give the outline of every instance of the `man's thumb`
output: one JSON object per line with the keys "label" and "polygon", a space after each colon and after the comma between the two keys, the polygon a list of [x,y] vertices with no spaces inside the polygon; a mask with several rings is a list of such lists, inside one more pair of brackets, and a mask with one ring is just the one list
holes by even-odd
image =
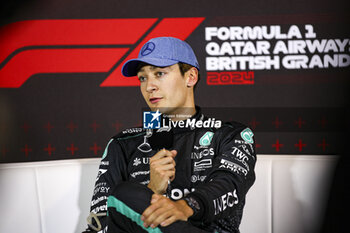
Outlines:
{"label": "man's thumb", "polygon": [[173,159],[177,154],[177,151],[175,150],[171,150],[170,153],[171,151]]}

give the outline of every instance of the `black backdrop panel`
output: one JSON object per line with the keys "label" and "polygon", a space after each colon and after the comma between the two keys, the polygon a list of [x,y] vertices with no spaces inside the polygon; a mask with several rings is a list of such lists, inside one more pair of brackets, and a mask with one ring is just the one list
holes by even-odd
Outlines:
{"label": "black backdrop panel", "polygon": [[0,52],[0,162],[32,161],[77,158],[100,157],[110,137],[123,129],[141,124],[141,112],[145,104],[139,92],[138,83],[135,78],[124,79],[119,72],[124,60],[135,57],[142,43],[155,36],[177,36],[191,44],[199,59],[201,79],[196,90],[196,103],[217,118],[240,121],[250,126],[255,133],[258,154],[339,154],[343,152],[347,134],[348,110],[347,106],[350,58],[350,22],[345,1],[218,1],[168,1],[74,1],[42,0],[22,1],[16,0],[1,9]]}

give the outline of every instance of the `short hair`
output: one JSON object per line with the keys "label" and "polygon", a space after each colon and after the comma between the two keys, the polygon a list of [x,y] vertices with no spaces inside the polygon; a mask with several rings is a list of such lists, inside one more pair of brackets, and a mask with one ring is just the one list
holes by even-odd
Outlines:
{"label": "short hair", "polygon": [[[188,71],[193,67],[197,69],[197,68],[193,66],[186,63],[179,62],[176,64],[178,64],[181,75],[184,76],[184,74]],[[139,70],[143,67],[147,65],[149,65],[149,64],[142,62],[140,62],[137,67],[137,72],[139,72]],[[194,87],[194,89],[195,89],[200,79],[200,75],[198,70],[198,77],[197,82]]]}

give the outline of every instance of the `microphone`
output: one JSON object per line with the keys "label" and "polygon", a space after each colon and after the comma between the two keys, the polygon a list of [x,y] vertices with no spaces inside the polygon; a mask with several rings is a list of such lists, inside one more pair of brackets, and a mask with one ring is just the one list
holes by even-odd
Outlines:
{"label": "microphone", "polygon": [[152,135],[149,139],[149,144],[150,144],[152,149],[157,150],[165,149],[169,150],[173,145],[173,139],[174,135],[172,130],[166,131],[161,131],[157,130],[155,133],[154,131]]}
{"label": "microphone", "polygon": [[[158,151],[162,149],[165,149],[170,150],[173,145],[173,141],[174,135],[172,129],[164,131],[162,128],[153,133],[152,135],[149,139],[149,143],[151,146],[151,148]],[[170,180],[168,180],[168,184],[167,191],[168,197],[170,197],[171,191],[170,182],[171,184]]]}

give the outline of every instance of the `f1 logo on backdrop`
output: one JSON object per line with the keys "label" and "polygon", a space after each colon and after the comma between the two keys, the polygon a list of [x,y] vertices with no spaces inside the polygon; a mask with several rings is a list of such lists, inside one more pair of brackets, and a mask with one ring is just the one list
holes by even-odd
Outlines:
{"label": "f1 logo on backdrop", "polygon": [[143,44],[151,38],[161,36],[172,36],[184,40],[195,30],[204,19],[202,16],[197,18],[166,18],[162,19],[152,18],[126,19],[103,19],[61,20],[31,20],[12,23],[0,28],[0,51],[0,88],[19,88],[33,75],[41,73],[80,73],[99,72],[108,74],[106,79],[101,83],[100,87],[115,86],[139,86],[138,78],[123,78],[121,74],[122,63],[126,60],[136,57]]}

